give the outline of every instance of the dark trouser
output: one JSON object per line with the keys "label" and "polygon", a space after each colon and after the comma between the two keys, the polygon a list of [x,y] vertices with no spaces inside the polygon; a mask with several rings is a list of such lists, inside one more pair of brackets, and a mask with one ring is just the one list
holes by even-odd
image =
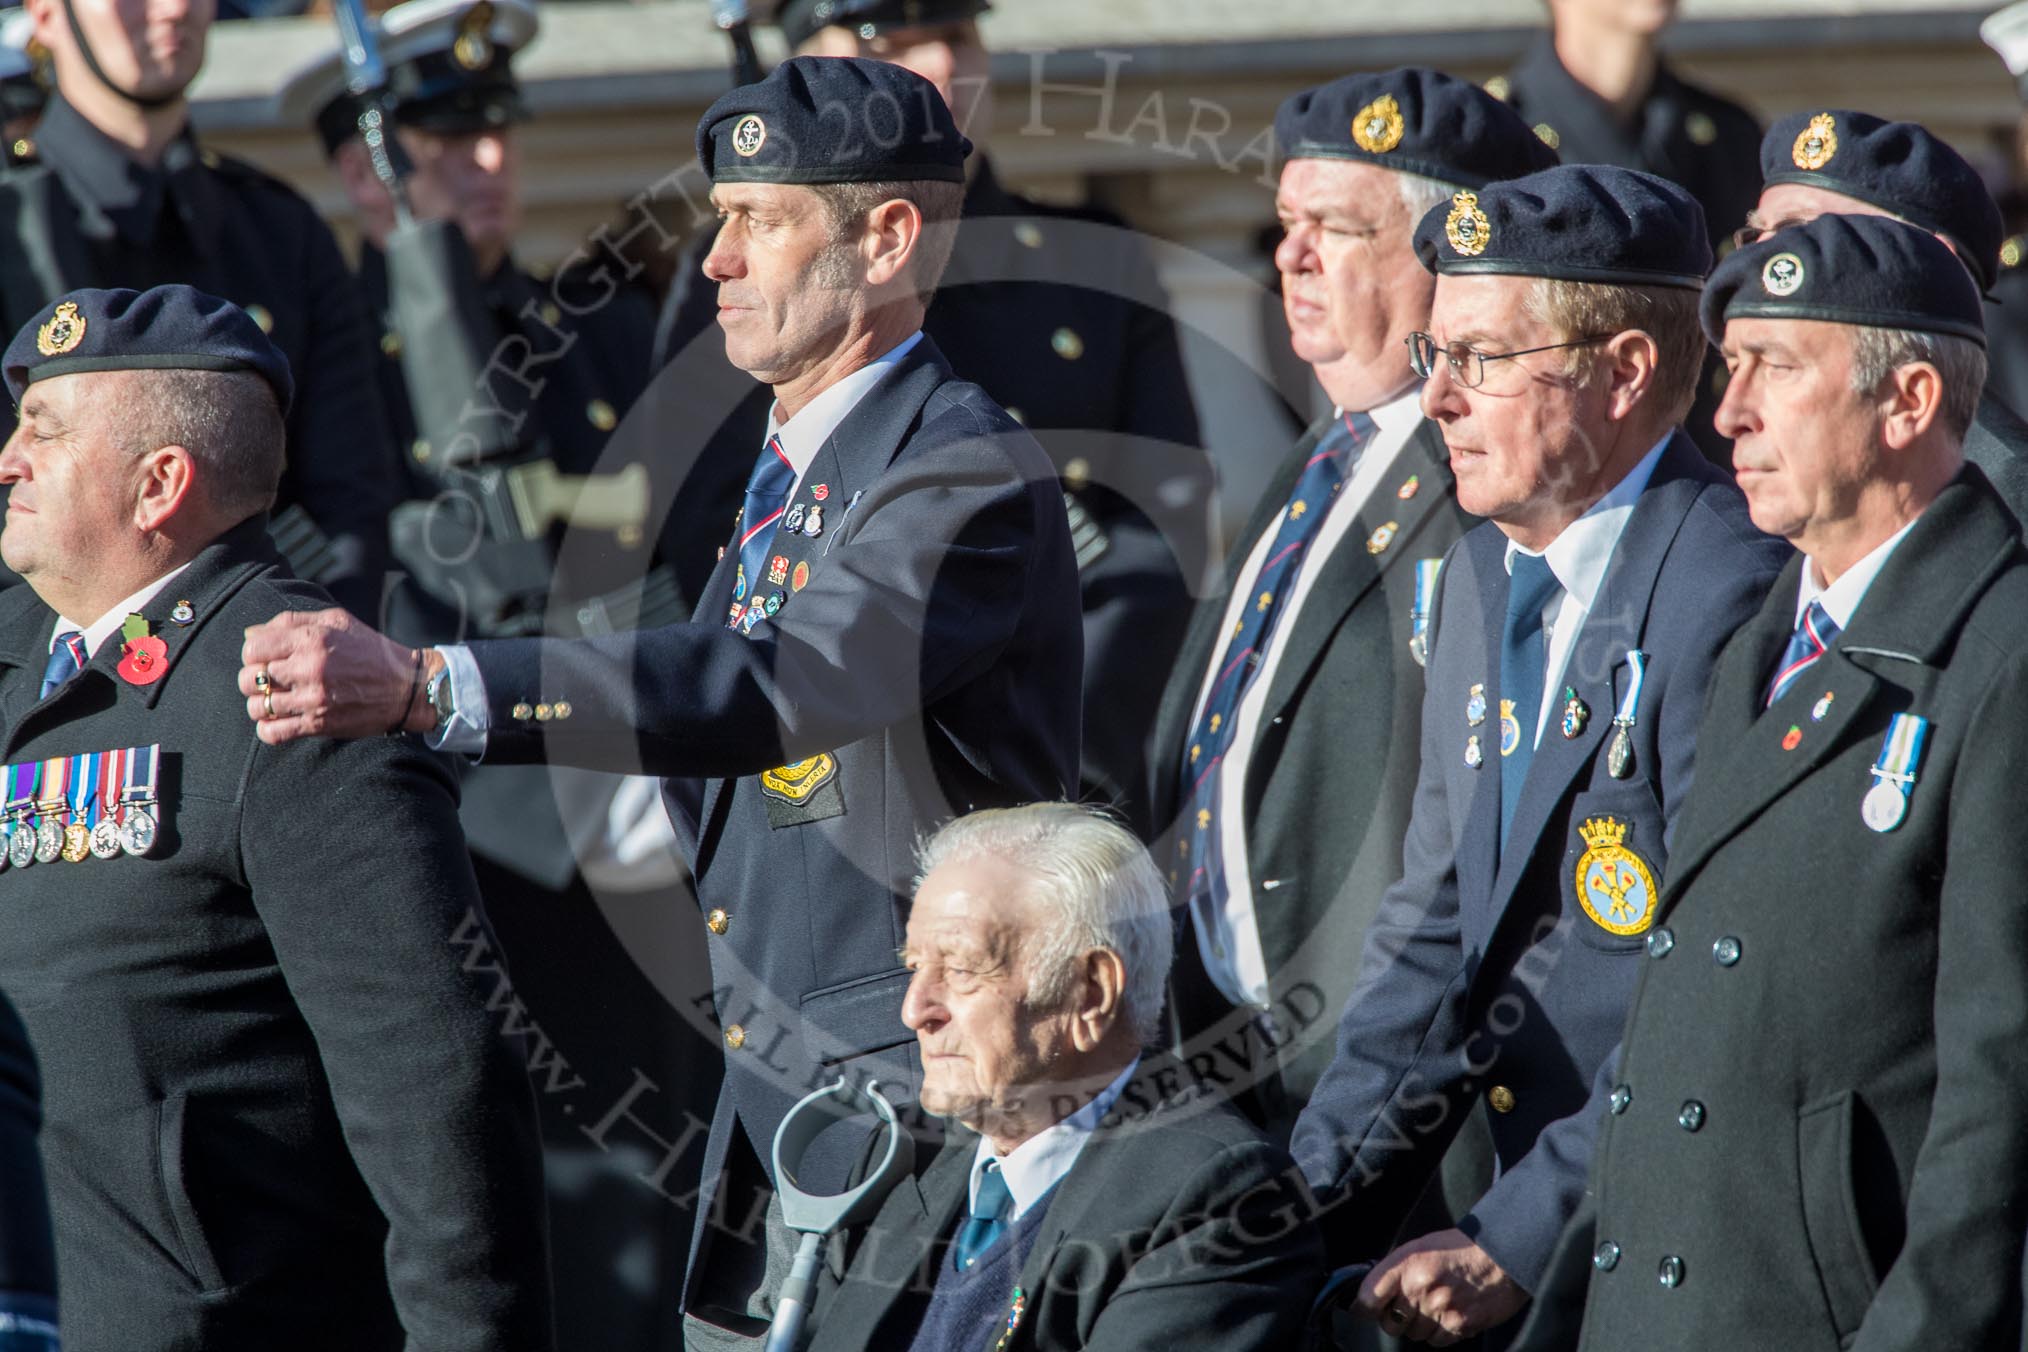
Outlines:
{"label": "dark trouser", "polygon": [[787,1277],[798,1239],[784,1224],[775,1191],[741,1129],[733,1135],[712,1218],[702,1236],[692,1279],[692,1296],[683,1326],[686,1352],[739,1352],[760,1347],[775,1309],[775,1297]]}
{"label": "dark trouser", "polygon": [[680,1289],[693,1222],[690,1205],[723,1059],[717,1045],[691,1026],[675,1003],[706,998],[710,981],[695,904],[680,888],[606,900],[615,913],[659,927],[644,934],[631,922],[624,944],[600,903],[579,878],[557,892],[475,855],[473,863],[492,925],[508,961],[512,1001],[496,996],[504,1034],[525,1040],[543,1136],[559,1348],[613,1352],[671,1352],[680,1345]]}
{"label": "dark trouser", "polygon": [[[1481,1103],[1467,1113],[1439,1168],[1395,1236],[1396,1245],[1454,1227],[1494,1180],[1495,1153],[1486,1110]],[[1428,1344],[1406,1341],[1382,1332],[1379,1326],[1343,1312],[1330,1316],[1330,1336],[1325,1345],[1337,1352],[1423,1352]],[[1463,1352],[1491,1352],[1506,1345],[1525,1318],[1524,1312],[1486,1335],[1452,1344]]]}

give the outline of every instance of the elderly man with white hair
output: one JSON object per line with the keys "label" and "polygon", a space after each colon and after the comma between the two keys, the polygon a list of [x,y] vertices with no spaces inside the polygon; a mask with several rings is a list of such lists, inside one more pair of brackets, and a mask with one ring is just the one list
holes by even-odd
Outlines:
{"label": "elderly man with white hair", "polygon": [[819,1310],[824,1348],[943,1349],[999,1345],[1009,1348],[1174,1348],[1211,1338],[1228,1352],[1293,1346],[1321,1279],[1321,1253],[1291,1161],[1225,1103],[1198,1095],[1173,1060],[1143,1050],[1156,1033],[1173,946],[1165,885],[1135,837],[1104,815],[1070,803],[1038,803],[976,813],[947,825],[925,844],[902,957],[913,975],[902,1011],[923,1056],[922,1106],[949,1124],[943,1146],[919,1179],[903,1182],[853,1247],[843,1284]]}

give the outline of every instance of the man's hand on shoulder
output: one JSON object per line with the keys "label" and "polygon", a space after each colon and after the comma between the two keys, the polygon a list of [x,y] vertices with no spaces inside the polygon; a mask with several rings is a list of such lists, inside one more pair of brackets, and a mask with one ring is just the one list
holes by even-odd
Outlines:
{"label": "man's hand on shoulder", "polygon": [[425,732],[434,728],[437,717],[424,698],[424,689],[445,660],[435,649],[414,650],[392,642],[341,608],[316,611],[290,611],[246,630],[238,686],[262,741],[275,746],[305,736],[360,738],[399,730]]}
{"label": "man's hand on shoulder", "polygon": [[1375,1265],[1360,1288],[1354,1307],[1357,1313],[1400,1337],[1442,1347],[1482,1332],[1516,1315],[1530,1296],[1481,1248],[1455,1228],[1405,1243]]}

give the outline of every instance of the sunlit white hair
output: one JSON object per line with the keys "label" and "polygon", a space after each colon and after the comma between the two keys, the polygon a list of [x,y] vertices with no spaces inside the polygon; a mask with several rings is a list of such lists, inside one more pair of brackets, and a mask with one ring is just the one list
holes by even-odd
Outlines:
{"label": "sunlit white hair", "polygon": [[1076,960],[1094,948],[1117,953],[1126,972],[1121,1013],[1144,1045],[1156,1038],[1173,948],[1173,932],[1165,886],[1149,854],[1131,833],[1100,810],[1065,802],[1039,802],[1011,808],[981,810],[950,822],[918,847],[916,888],[937,867],[991,856],[1014,866],[1028,878],[1028,896],[1045,911],[1029,940],[1026,957],[1033,998],[1046,1006],[1068,999]]}
{"label": "sunlit white hair", "polygon": [[1423,175],[1402,171],[1395,171],[1398,191],[1408,214],[1409,230],[1413,231],[1427,213],[1439,205],[1449,202],[1463,187]]}

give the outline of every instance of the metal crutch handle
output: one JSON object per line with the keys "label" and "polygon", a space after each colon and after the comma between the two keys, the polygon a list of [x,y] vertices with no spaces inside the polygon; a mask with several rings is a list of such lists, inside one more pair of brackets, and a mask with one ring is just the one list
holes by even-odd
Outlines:
{"label": "metal crutch handle", "polygon": [[[863,1090],[853,1089],[843,1076],[837,1082],[810,1093],[791,1108],[778,1127],[772,1147],[774,1177],[786,1227],[802,1234],[790,1274],[782,1288],[763,1352],[797,1352],[829,1235],[871,1219],[894,1186],[913,1169],[914,1139],[898,1120],[893,1104],[879,1092],[877,1081],[868,1081]],[[806,1193],[796,1182],[794,1169],[820,1134],[850,1111],[871,1107],[888,1137],[880,1160],[857,1186],[835,1196]]]}

